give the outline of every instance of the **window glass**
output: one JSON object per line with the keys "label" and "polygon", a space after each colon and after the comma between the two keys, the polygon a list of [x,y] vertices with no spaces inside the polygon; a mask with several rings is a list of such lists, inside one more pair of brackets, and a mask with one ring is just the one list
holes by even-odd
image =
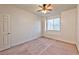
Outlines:
{"label": "window glass", "polygon": [[55,19],[51,19],[47,20],[47,27],[46,25],[47,29],[47,30],[51,30],[60,31],[60,18],[53,18]]}
{"label": "window glass", "polygon": [[48,30],[53,30],[53,20],[48,20]]}
{"label": "window glass", "polygon": [[55,18],[54,21],[54,30],[60,31],[60,18]]}

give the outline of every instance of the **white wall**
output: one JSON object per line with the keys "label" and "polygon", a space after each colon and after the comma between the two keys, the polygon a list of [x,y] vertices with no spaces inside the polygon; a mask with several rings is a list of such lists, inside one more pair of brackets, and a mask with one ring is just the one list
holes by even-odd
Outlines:
{"label": "white wall", "polygon": [[24,10],[18,8],[13,6],[7,5],[0,5],[0,13],[9,14],[11,19],[11,36],[8,38],[10,38],[10,42],[11,46],[12,46],[23,43],[30,40],[35,39],[39,37],[40,37],[41,33],[41,28],[40,23],[41,25],[40,21],[40,17],[37,16]]}
{"label": "white wall", "polygon": [[76,42],[78,50],[79,50],[79,5],[77,5],[77,41]]}
{"label": "white wall", "polygon": [[[44,28],[43,31],[44,31],[43,36],[44,36],[55,39],[67,42],[75,44],[76,38],[76,7],[75,9],[67,10],[62,12],[61,15],[61,32],[50,31],[46,32],[45,33]],[[51,17],[51,16],[50,15],[50,17]],[[44,20],[43,19],[43,21],[44,21]],[[44,25],[43,24],[43,26],[44,26]]]}

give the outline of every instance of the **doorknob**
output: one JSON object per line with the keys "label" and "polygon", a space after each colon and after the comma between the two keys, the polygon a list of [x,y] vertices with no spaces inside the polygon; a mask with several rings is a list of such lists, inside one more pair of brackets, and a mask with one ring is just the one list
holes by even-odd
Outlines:
{"label": "doorknob", "polygon": [[12,33],[7,33],[10,34]]}

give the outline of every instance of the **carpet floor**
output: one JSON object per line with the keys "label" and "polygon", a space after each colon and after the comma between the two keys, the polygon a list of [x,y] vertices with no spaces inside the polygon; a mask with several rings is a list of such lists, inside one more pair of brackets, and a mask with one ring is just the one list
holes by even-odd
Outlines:
{"label": "carpet floor", "polygon": [[55,40],[54,40],[47,38],[40,38],[33,40],[20,45],[10,48],[6,50],[0,52],[0,55],[78,55],[78,52],[76,46],[74,44],[70,44],[63,42]]}

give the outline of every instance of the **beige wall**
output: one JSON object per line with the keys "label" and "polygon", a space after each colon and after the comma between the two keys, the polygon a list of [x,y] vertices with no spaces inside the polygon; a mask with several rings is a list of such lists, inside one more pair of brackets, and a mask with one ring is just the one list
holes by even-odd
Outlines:
{"label": "beige wall", "polygon": [[[72,10],[67,10],[61,13],[61,32],[50,31],[46,32],[45,33],[44,29],[42,29],[43,31],[43,36],[44,36],[55,39],[67,42],[75,44],[76,38],[76,9],[70,9]],[[42,20],[43,22],[44,22],[44,20]],[[50,17],[51,17],[51,16],[50,15]],[[44,18],[44,17],[43,16],[43,18]],[[43,26],[44,28],[44,25]],[[43,24],[44,24],[44,23],[43,23]]]}
{"label": "beige wall", "polygon": [[79,49],[79,5],[77,5],[77,42],[76,40],[78,51]]}
{"label": "beige wall", "polygon": [[40,23],[41,25],[40,21],[40,17],[37,16],[24,10],[17,8],[13,6],[7,5],[0,5],[0,13],[5,14],[6,14],[10,15],[11,23],[11,33],[9,39],[10,37],[10,45],[12,46],[23,43],[30,40],[35,39],[39,37],[40,37],[41,33],[41,28]]}

